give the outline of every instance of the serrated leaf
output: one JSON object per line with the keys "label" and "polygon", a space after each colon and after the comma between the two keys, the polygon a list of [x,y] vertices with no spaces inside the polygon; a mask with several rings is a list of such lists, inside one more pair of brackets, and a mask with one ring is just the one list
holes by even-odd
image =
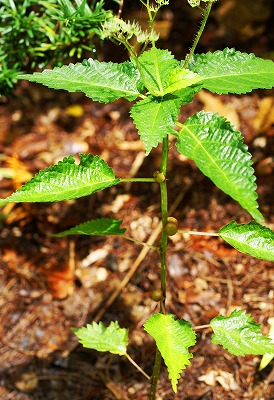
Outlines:
{"label": "serrated leaf", "polygon": [[231,49],[227,48],[222,51],[219,50],[213,53],[195,54],[186,68],[204,77],[202,87],[209,90],[214,93],[223,94],[232,93],[239,94],[243,94],[259,88],[269,89],[274,86],[274,63],[270,60],[264,60],[255,56],[254,54],[241,53],[233,48]]}
{"label": "serrated leaf", "polygon": [[134,104],[130,112],[142,141],[144,142],[147,155],[150,152],[152,148],[157,146],[169,133],[174,133],[173,129],[179,113],[181,101],[177,96],[167,95],[162,98],[158,98],[148,97]]}
{"label": "serrated leaf", "polygon": [[122,97],[131,101],[137,98],[140,94],[138,88],[140,84],[140,76],[138,71],[132,62],[125,62],[120,64],[109,62],[110,63],[96,61],[91,58],[80,63],[65,65],[61,67],[57,67],[51,70],[45,70],[41,73],[25,74],[18,76],[18,79],[25,79],[34,82],[40,83],[51,88],[58,89],[63,89],[72,92],[82,92],[95,101],[106,103],[114,101]]}
{"label": "serrated leaf", "polygon": [[182,106],[190,103],[193,101],[194,95],[200,91],[200,90],[198,86],[196,87],[187,87],[182,89],[178,91],[176,91],[176,97],[180,98],[180,106]]}
{"label": "serrated leaf", "polygon": [[167,81],[166,86],[164,93],[173,93],[185,88],[196,84],[202,82],[203,78],[203,77],[193,72],[183,68],[177,68],[172,70]]}
{"label": "serrated leaf", "polygon": [[126,355],[126,350],[128,343],[128,329],[120,328],[118,322],[113,322],[113,320],[107,328],[102,322],[97,323],[92,321],[92,324],[87,324],[86,327],[76,328],[72,328],[73,331],[79,339],[79,341],[84,347],[97,350],[98,351],[104,352],[108,351],[114,354],[122,355]]}
{"label": "serrated leaf", "polygon": [[138,64],[142,78],[144,84],[151,94],[155,96],[164,96],[164,89],[166,81],[171,71],[179,65],[179,61],[175,60],[173,55],[167,50],[161,50],[154,47],[150,50],[145,52],[138,57]]}
{"label": "serrated leaf", "polygon": [[248,224],[242,224],[238,225],[235,221],[233,221],[221,228],[218,234],[221,238],[227,242],[232,246],[241,252],[264,260],[274,261],[274,232],[268,228],[259,224],[258,222],[253,221]]}
{"label": "serrated leaf", "polygon": [[263,221],[263,217],[258,210],[257,197],[254,171],[252,167],[251,154],[247,151],[247,147],[243,142],[242,135],[225,118],[213,113],[201,111],[187,119],[178,135],[178,141],[176,145],[179,152],[193,160],[197,165],[204,175],[208,176],[219,188],[234,199],[258,221]]}
{"label": "serrated leaf", "polygon": [[122,222],[116,219],[107,218],[103,219],[104,218],[84,222],[69,229],[50,236],[61,237],[69,235],[77,235],[81,234],[86,235],[98,236],[119,235],[123,235],[126,230],[125,228],[121,229],[120,226]]}
{"label": "serrated leaf", "polygon": [[188,348],[196,343],[196,334],[192,329],[190,323],[182,319],[180,320],[174,320],[174,316],[171,314],[164,315],[159,313],[154,315],[148,319],[144,325],[145,330],[155,339],[158,348],[163,358],[168,369],[169,377],[171,381],[174,392],[177,392],[177,383],[183,369],[190,363],[189,359],[193,357],[191,353],[188,352]]}
{"label": "serrated leaf", "polygon": [[271,341],[271,339],[262,335],[260,331],[260,325],[256,323],[251,316],[243,311],[234,310],[228,318],[221,315],[213,319],[210,323],[212,330],[213,328],[214,333],[212,337],[212,342],[216,344],[220,344],[232,354],[239,356],[243,356],[248,354],[261,355],[274,352],[274,345]]}
{"label": "serrated leaf", "polygon": [[6,199],[0,200],[0,206],[12,202],[53,202],[78,198],[84,196],[86,196],[119,183],[120,179],[115,177],[113,170],[109,167],[105,161],[96,156],[89,154],[80,154],[80,164],[76,165],[73,156],[66,157],[55,165],[45,169],[36,174],[32,179]]}

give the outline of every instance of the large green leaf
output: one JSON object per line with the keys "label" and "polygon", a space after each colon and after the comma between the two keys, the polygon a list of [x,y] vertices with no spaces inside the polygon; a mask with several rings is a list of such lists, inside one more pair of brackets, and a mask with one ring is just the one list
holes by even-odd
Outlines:
{"label": "large green leaf", "polygon": [[128,343],[128,329],[120,328],[118,322],[111,322],[107,328],[102,322],[97,323],[93,321],[92,324],[87,324],[87,326],[80,328],[72,328],[73,331],[79,339],[79,341],[84,347],[104,352],[108,351],[114,354],[122,355],[126,355],[126,350]]}
{"label": "large green leaf", "polygon": [[233,247],[242,252],[261,259],[272,261],[274,261],[274,232],[268,228],[259,224],[258,222],[253,221],[248,224],[242,224],[238,225],[234,220],[221,229],[219,232],[219,236]]}
{"label": "large green leaf", "polygon": [[80,63],[65,65],[61,67],[57,67],[51,70],[45,70],[41,73],[27,74],[19,75],[18,79],[26,79],[30,81],[40,83],[51,88],[58,89],[63,89],[72,92],[82,92],[95,101],[106,103],[111,102],[122,97],[131,101],[135,99],[140,95],[139,88],[141,82],[139,72],[132,62],[125,62],[120,64],[109,62],[110,63],[96,61],[91,58]]}
{"label": "large green leaf", "polygon": [[199,84],[203,81],[203,77],[193,72],[183,68],[177,68],[172,70],[167,81],[165,90],[163,91],[166,93],[173,93],[181,90],[190,86]]}
{"label": "large green leaf", "polygon": [[199,54],[194,55],[186,68],[204,77],[202,87],[215,93],[222,94],[232,93],[241,94],[246,93],[258,88],[271,89],[274,85],[274,63],[270,60],[264,60],[257,57],[253,54],[242,53],[233,49],[226,48],[222,51],[219,50],[213,53]]}
{"label": "large green leaf", "polygon": [[155,339],[158,348],[163,358],[168,369],[169,377],[171,381],[174,392],[177,392],[177,384],[180,374],[186,365],[190,364],[189,359],[193,357],[191,353],[188,352],[188,348],[196,343],[196,334],[192,329],[190,323],[182,319],[180,320],[174,320],[174,316],[170,314],[164,315],[159,313],[154,315],[148,319],[144,325],[145,330]]}
{"label": "large green leaf", "polygon": [[161,50],[154,47],[152,49],[143,53],[138,59],[138,64],[142,78],[144,84],[151,94],[158,96],[164,96],[164,89],[166,81],[169,76],[170,72],[179,65],[179,61],[175,60],[173,55],[167,50]]}
{"label": "large green leaf", "polygon": [[258,210],[257,197],[254,171],[252,167],[251,154],[247,151],[247,147],[243,142],[242,136],[225,118],[213,113],[201,111],[187,119],[178,135],[178,140],[177,145],[178,151],[194,161],[202,172],[207,176],[222,190],[234,199],[253,216],[253,218],[259,221],[263,221],[263,217]]}
{"label": "large green leaf", "polygon": [[69,235],[79,235],[79,234],[96,236],[119,235],[123,235],[126,230],[125,228],[121,229],[120,226],[122,222],[116,219],[107,218],[103,219],[104,218],[84,222],[69,229],[52,235],[56,237],[61,237]]}
{"label": "large green leaf", "polygon": [[10,202],[49,202],[73,199],[88,195],[119,183],[120,179],[115,177],[113,170],[108,166],[106,162],[97,156],[80,154],[80,164],[76,165],[73,156],[65,158],[57,164],[41,171],[21,188],[5,199],[0,201],[0,206]]}
{"label": "large green leaf", "polygon": [[175,133],[173,129],[179,113],[181,101],[178,97],[171,95],[167,95],[161,98],[148,97],[134,104],[131,110],[131,115],[138,130],[141,138],[144,143],[147,155],[150,152],[152,148],[157,146],[169,133]]}
{"label": "large green leaf", "polygon": [[214,332],[212,339],[213,343],[221,345],[231,353],[238,356],[243,356],[248,354],[259,355],[274,353],[274,343],[271,343],[271,339],[262,335],[260,331],[260,325],[255,323],[252,317],[243,311],[234,310],[229,317],[219,316],[213,319],[210,324]]}

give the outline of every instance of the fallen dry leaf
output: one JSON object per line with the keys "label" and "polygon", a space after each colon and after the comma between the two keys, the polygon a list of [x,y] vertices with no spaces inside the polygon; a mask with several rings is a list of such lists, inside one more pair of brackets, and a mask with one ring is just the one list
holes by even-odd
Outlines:
{"label": "fallen dry leaf", "polygon": [[274,123],[274,100],[273,96],[267,96],[260,100],[259,104],[259,108],[256,116],[253,122],[254,126],[257,131],[266,132]]}
{"label": "fallen dry leaf", "polygon": [[212,370],[207,373],[206,374],[199,377],[198,380],[204,382],[208,385],[211,386],[215,386],[217,381],[226,391],[227,391],[240,389],[239,388],[239,386],[235,380],[232,374],[228,372],[220,370]]}
{"label": "fallen dry leaf", "polygon": [[240,127],[240,122],[239,117],[234,107],[231,103],[225,103],[221,100],[219,96],[214,95],[204,90],[202,90],[198,95],[199,99],[201,100],[204,105],[203,109],[206,111],[210,111],[218,114],[225,117],[226,119],[230,121],[232,125],[234,125],[238,130]]}

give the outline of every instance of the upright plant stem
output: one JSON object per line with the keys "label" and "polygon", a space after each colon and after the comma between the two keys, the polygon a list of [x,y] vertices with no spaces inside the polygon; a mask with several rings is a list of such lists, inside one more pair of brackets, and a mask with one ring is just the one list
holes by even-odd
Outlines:
{"label": "upright plant stem", "polygon": [[[162,183],[160,183],[161,207],[162,225],[161,248],[161,273],[160,271],[161,289],[165,299],[166,293],[166,262],[167,240],[168,238],[165,232],[164,228],[167,221],[168,211],[167,184],[166,186],[166,180]],[[154,400],[156,395],[156,390],[160,372],[161,362],[162,357],[160,352],[157,347],[156,352],[154,366],[151,381],[149,400]],[[169,144],[168,137],[163,140],[162,149],[162,158],[160,171],[166,176],[168,159]],[[165,312],[165,305],[164,300],[160,304],[160,312],[164,314]]]}
{"label": "upright plant stem", "polygon": [[[167,222],[168,214],[168,201],[166,179],[164,182],[160,183],[161,208],[162,226],[162,231],[160,251],[161,257],[161,270],[160,274],[161,290],[163,294],[164,300],[160,302],[160,313],[165,314],[166,281],[167,260],[166,259],[168,236],[165,231],[165,226]],[[151,381],[149,400],[155,400],[156,394],[157,383],[159,379],[162,357],[158,347],[156,351],[154,366]],[[187,56],[183,67],[186,68],[194,52],[205,27],[212,5],[213,1],[209,1],[208,5],[205,8],[203,14],[203,19],[201,25],[188,56]],[[162,158],[160,171],[165,177],[167,172],[169,145],[168,135],[167,137],[163,139],[162,148]],[[153,24],[156,12],[153,19],[149,4],[151,3],[147,0],[147,4],[145,4],[145,0],[139,0],[145,5],[147,9],[150,22],[150,28],[153,29]],[[158,69],[156,68],[156,77],[160,92],[162,87],[160,76],[157,76]],[[151,47],[155,48],[155,43],[153,42]],[[157,64],[154,65],[157,67]]]}
{"label": "upright plant stem", "polygon": [[[163,293],[164,299],[166,296],[166,262],[167,240],[167,235],[165,232],[164,228],[166,224],[168,215],[168,204],[167,189],[166,180],[162,183],[160,183],[161,207],[162,226],[161,247],[161,289]],[[166,176],[168,159],[169,143],[168,137],[163,139],[162,150],[162,158],[160,172]],[[164,313],[164,301],[161,305],[161,312]]]}
{"label": "upright plant stem", "polygon": [[184,62],[183,68],[186,68],[195,50],[198,43],[203,32],[209,15],[212,7],[213,2],[209,2],[207,6],[205,8],[203,14],[203,18],[200,29],[199,30],[194,41],[190,51]]}
{"label": "upright plant stem", "polygon": [[156,352],[153,371],[151,378],[151,384],[150,389],[149,400],[155,400],[157,384],[159,377],[160,372],[161,362],[162,359],[161,354],[158,348],[156,348]]}

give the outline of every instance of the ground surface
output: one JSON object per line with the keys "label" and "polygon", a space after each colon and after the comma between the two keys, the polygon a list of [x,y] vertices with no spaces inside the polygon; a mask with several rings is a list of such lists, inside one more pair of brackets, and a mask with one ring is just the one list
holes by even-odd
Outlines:
{"label": "ground surface", "polygon": [[[130,331],[129,354],[149,375],[152,371],[155,345],[144,332],[142,325],[151,314],[157,311],[157,304],[150,299],[151,291],[158,287],[159,261],[157,253],[151,251],[141,258],[142,247],[119,237],[105,238],[76,237],[57,239],[48,235],[90,219],[101,217],[116,217],[122,220],[128,236],[145,242],[153,235],[160,223],[158,186],[143,184],[119,185],[88,198],[53,204],[12,205],[3,209],[0,238],[1,251],[0,268],[1,279],[0,288],[1,321],[0,326],[0,399],[33,400],[148,399],[149,383],[123,358],[86,350],[79,346],[70,328],[100,319],[105,323],[116,320]],[[160,149],[153,150],[150,156],[145,159],[143,147],[133,124],[129,118],[129,105],[122,100],[106,106],[94,103],[78,94],[57,93],[39,86],[23,83],[18,87],[15,98],[3,100],[0,117],[1,182],[1,197],[5,197],[39,170],[57,162],[69,154],[87,153],[98,154],[114,169],[118,177],[150,177],[160,166]],[[261,324],[264,334],[269,330],[268,319],[273,316],[274,283],[273,278],[273,264],[243,255],[216,238],[177,234],[170,239],[168,255],[168,286],[167,305],[168,311],[191,322],[195,326],[205,325],[219,313],[227,314],[236,308],[246,310]],[[191,364],[183,373],[175,396],[172,390],[164,367],[161,373],[158,399],[207,400],[227,399],[274,400],[274,386],[273,365],[258,373],[259,356],[237,357],[230,355],[211,343],[210,329],[200,329]],[[273,98],[271,90],[243,96],[213,96],[203,91],[180,115],[181,122],[201,108],[218,112],[228,118],[242,131],[253,157],[257,178],[260,209],[264,215],[268,226],[274,230],[274,204],[273,179],[274,129]],[[201,231],[217,231],[234,218],[238,223],[250,222],[250,216],[201,174],[194,164],[176,153],[175,142],[171,140],[168,178],[170,207],[175,209],[173,215],[179,220],[181,229]],[[116,290],[117,296],[112,305],[106,306],[108,299]],[[121,283],[127,275],[132,276],[125,286]],[[268,41],[264,40],[266,51]]]}

